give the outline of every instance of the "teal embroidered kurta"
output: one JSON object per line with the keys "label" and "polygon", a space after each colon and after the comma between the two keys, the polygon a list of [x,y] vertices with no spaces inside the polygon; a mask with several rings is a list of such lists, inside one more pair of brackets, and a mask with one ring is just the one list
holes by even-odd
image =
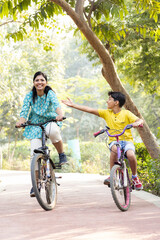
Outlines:
{"label": "teal embroidered kurta", "polygon": [[[57,115],[56,110],[59,106],[59,108],[61,107],[56,95],[52,90],[49,90],[47,95],[47,97],[45,93],[42,97],[38,96],[36,97],[34,105],[33,102],[32,95],[33,95],[32,91],[27,94],[26,95],[24,99],[23,106],[21,111],[20,116],[21,117],[25,118],[27,121],[27,119],[33,123],[42,123],[53,118],[56,118]],[[41,138],[41,136],[42,132],[40,127],[34,126],[26,126],[23,135],[24,136],[29,139]],[[57,122],[57,123],[60,127],[62,126],[62,122]]]}

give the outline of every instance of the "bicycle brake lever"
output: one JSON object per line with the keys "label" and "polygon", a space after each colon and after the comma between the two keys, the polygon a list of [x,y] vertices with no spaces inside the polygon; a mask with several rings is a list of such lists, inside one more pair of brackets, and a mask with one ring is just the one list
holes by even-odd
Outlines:
{"label": "bicycle brake lever", "polygon": [[130,124],[126,127],[126,129],[130,129],[134,126],[131,124]]}

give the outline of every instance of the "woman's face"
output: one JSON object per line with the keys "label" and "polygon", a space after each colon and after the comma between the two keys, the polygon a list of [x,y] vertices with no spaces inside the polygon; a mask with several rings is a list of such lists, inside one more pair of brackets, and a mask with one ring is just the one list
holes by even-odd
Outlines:
{"label": "woman's face", "polygon": [[42,92],[43,90],[43,93],[45,88],[47,84],[47,83],[46,79],[41,75],[38,75],[34,80],[34,82],[33,83],[37,91],[38,91]]}

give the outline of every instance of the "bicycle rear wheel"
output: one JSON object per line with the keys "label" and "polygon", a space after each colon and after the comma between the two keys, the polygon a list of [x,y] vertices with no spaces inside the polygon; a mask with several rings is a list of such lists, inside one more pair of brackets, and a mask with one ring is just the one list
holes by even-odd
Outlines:
{"label": "bicycle rear wheel", "polygon": [[129,183],[128,176],[127,179],[127,187],[124,187],[124,183],[123,178],[124,174],[123,173],[123,169],[122,167],[118,165],[114,165],[111,170],[110,179],[110,184],[112,195],[113,198],[118,208],[122,211],[127,211],[129,208],[131,200],[131,196]]}
{"label": "bicycle rear wheel", "polygon": [[35,193],[37,200],[43,209],[47,211],[50,210],[51,210],[55,207],[57,199],[57,185],[54,171],[53,166],[50,159],[49,167],[50,171],[50,175],[49,179],[47,176],[46,169],[46,161],[43,154],[35,154],[32,160],[31,165],[31,177],[32,181],[33,189]]}

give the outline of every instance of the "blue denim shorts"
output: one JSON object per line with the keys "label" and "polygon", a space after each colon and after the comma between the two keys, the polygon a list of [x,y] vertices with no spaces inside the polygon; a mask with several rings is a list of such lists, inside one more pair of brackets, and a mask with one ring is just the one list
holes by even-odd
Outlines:
{"label": "blue denim shorts", "polygon": [[[135,152],[135,147],[133,143],[129,141],[119,141],[119,143],[121,147],[122,150],[123,148],[125,154],[128,150],[133,150],[131,151]],[[114,141],[110,143],[109,146],[110,152],[111,150],[112,146],[117,144],[117,141]]]}

